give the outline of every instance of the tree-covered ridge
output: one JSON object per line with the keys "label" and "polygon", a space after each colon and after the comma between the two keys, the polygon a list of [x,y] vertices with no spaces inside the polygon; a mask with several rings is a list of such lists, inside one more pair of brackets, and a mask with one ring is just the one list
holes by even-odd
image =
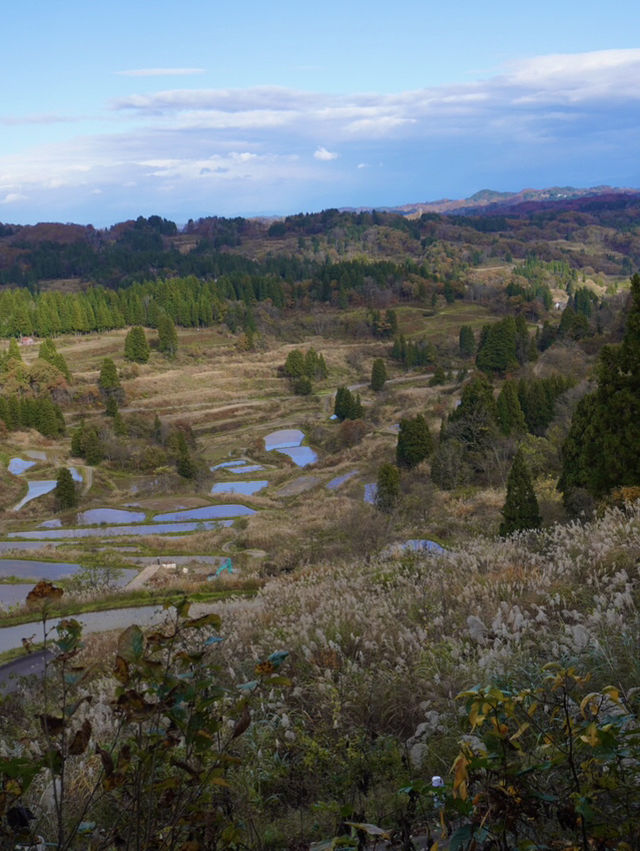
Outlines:
{"label": "tree-covered ridge", "polygon": [[[117,287],[153,277],[217,276],[225,274],[271,274],[291,280],[305,280],[313,264],[365,256],[374,260],[391,260],[397,263],[407,258],[437,276],[456,278],[467,267],[493,259],[510,262],[514,258],[521,260],[513,288],[543,297],[550,272],[569,281],[574,270],[588,265],[599,273],[628,275],[640,261],[640,199],[636,196],[616,195],[580,199],[574,204],[530,205],[523,209],[507,209],[494,216],[479,211],[461,217],[426,213],[416,217],[381,211],[352,212],[329,209],[317,213],[292,215],[277,221],[215,217],[189,221],[182,231],[161,216],[139,217],[104,230],[76,225],[44,224],[33,226],[0,225],[0,284],[35,287],[42,280],[73,278]],[[534,257],[548,268],[533,268],[528,259]],[[292,275],[295,254],[298,266]]]}

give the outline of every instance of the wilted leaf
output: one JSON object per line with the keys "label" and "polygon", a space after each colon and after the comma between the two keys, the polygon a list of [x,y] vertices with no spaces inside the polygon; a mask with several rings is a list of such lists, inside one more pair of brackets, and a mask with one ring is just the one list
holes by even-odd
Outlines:
{"label": "wilted leaf", "polygon": [[371,836],[377,836],[390,841],[390,832],[386,831],[375,825],[367,823],[359,823],[346,821],[345,824],[357,830],[362,831]]}
{"label": "wilted leaf", "polygon": [[129,673],[129,667],[128,663],[121,655],[117,655],[116,657],[114,669],[113,673],[117,680],[126,685],[128,684],[130,678]]}
{"label": "wilted leaf", "polygon": [[189,774],[194,780],[199,780],[200,776],[200,773],[191,767],[189,764],[182,760],[178,759],[172,759],[171,762],[176,767],[180,768]]}
{"label": "wilted leaf", "polygon": [[33,641],[36,635],[34,634],[28,638],[22,638],[21,642],[23,646],[27,653],[31,653],[33,649]]}
{"label": "wilted leaf", "polygon": [[152,704],[147,703],[141,695],[134,690],[129,690],[118,697],[116,704],[118,709],[126,714],[130,718],[144,718],[154,711],[156,707]]}
{"label": "wilted leaf", "polygon": [[233,729],[232,738],[236,738],[243,734],[248,728],[251,722],[251,714],[245,702],[240,718],[236,722]]}
{"label": "wilted leaf", "polygon": [[84,703],[91,703],[93,699],[91,695],[85,695],[80,699],[68,705],[65,709],[65,717],[70,718],[74,715],[78,708]]}
{"label": "wilted leaf", "polygon": [[209,625],[218,629],[221,624],[221,620],[220,616],[214,613],[210,613],[200,617],[186,621],[183,625],[184,628],[200,628]]}
{"label": "wilted leaf", "polygon": [[91,733],[91,724],[86,718],[82,725],[75,733],[69,746],[69,754],[74,755],[80,755],[85,751],[90,739]]}
{"label": "wilted leaf", "polygon": [[41,727],[45,735],[50,735],[54,736],[62,733],[65,727],[65,722],[63,718],[61,718],[44,714],[40,714],[38,717],[40,721]]}
{"label": "wilted leaf", "polygon": [[63,589],[55,586],[51,582],[44,580],[40,580],[28,594],[26,599],[27,605],[31,607],[39,605],[45,602],[52,602],[60,598],[63,594]]}
{"label": "wilted leaf", "polygon": [[114,763],[111,754],[107,751],[96,745],[96,752],[100,755],[102,763],[103,768],[107,777],[110,777],[114,772]]}

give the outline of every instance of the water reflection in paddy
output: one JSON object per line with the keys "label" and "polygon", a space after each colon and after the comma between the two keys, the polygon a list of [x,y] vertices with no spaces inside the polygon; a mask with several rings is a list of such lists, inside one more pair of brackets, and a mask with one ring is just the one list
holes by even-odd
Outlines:
{"label": "water reflection in paddy", "polygon": [[[163,535],[204,530],[212,530],[222,526],[232,525],[233,520],[219,520],[215,521],[185,522],[175,522],[114,526],[106,526],[30,531],[10,532],[8,538],[36,539],[43,542],[43,546],[50,540],[68,539],[95,537],[101,538],[123,536]],[[249,508],[246,512],[254,513]]]}
{"label": "water reflection in paddy", "polygon": [[309,447],[301,445],[304,438],[304,433],[298,429],[283,429],[271,433],[265,437],[265,449],[268,451],[278,451],[289,456],[297,466],[303,467],[313,463],[318,459],[317,453]]}
{"label": "water reflection in paddy", "polygon": [[215,484],[211,490],[211,494],[234,493],[239,493],[245,495],[252,495],[268,486],[268,480],[255,480],[253,481],[223,482]]}
{"label": "water reflection in paddy", "polygon": [[265,447],[266,451],[270,451],[299,446],[304,438],[304,433],[298,429],[283,429],[271,433],[264,438]]}
{"label": "water reflection in paddy", "polygon": [[244,459],[234,460],[220,463],[214,466],[211,466],[210,469],[212,472],[216,470],[221,469],[235,467],[243,465],[246,463]]}
{"label": "water reflection in paddy", "polygon": [[0,608],[8,608],[11,606],[24,603],[27,595],[33,589],[33,583],[27,584],[16,583],[12,584],[0,584]]}
{"label": "water reflection in paddy", "polygon": [[364,501],[371,504],[375,503],[377,492],[377,483],[366,483],[364,486]]}
{"label": "water reflection in paddy", "polygon": [[[162,621],[165,614],[160,606],[144,606],[98,612],[91,612],[78,615],[77,618],[83,625],[84,634],[116,629],[123,629],[135,623],[143,627]],[[36,640],[40,640],[38,630],[42,628],[40,622],[32,622],[15,626],[0,628],[0,653],[20,646],[23,638],[31,639],[36,631]]]}
{"label": "water reflection in paddy", "polygon": [[88,525],[105,523],[108,524],[137,523],[142,522],[147,518],[144,512],[137,512],[119,509],[107,508],[97,508],[82,512],[77,515],[77,522],[81,525]]}
{"label": "water reflection in paddy", "polygon": [[0,577],[7,577],[12,576],[39,579],[45,579],[51,581],[58,580],[72,575],[80,569],[80,564],[76,563],[56,562],[49,562],[33,560],[15,559],[0,559]]}
{"label": "water reflection in paddy", "polygon": [[7,468],[10,473],[17,476],[21,475],[36,464],[36,461],[23,459],[18,457],[13,457],[10,461]]}
{"label": "water reflection in paddy", "polygon": [[30,501],[52,491],[56,486],[56,480],[40,480],[38,481],[32,481],[28,482],[28,489],[27,493],[19,503],[14,506],[13,510],[17,511]]}
{"label": "water reflection in paddy", "polygon": [[235,467],[232,472],[235,474],[244,474],[256,472],[263,470],[265,468],[261,465],[256,464],[252,465],[241,466]]}
{"label": "water reflection in paddy", "polygon": [[331,490],[335,490],[343,484],[354,476],[358,474],[359,470],[355,470],[336,477],[327,483],[326,487]]}
{"label": "water reflection in paddy", "polygon": [[250,515],[255,514],[254,510],[239,504],[230,504],[226,505],[213,505],[156,515],[152,519],[156,521],[204,520],[218,518],[225,518]]}

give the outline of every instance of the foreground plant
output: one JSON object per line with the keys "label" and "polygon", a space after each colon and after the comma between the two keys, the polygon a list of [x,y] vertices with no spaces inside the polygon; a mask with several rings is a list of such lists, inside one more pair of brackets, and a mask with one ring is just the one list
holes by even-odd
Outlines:
{"label": "foreground plant", "polygon": [[[161,849],[229,847],[243,840],[242,816],[235,811],[229,779],[240,762],[235,743],[251,724],[252,699],[263,687],[274,689],[288,684],[277,672],[288,653],[279,651],[255,667],[255,679],[233,689],[223,684],[219,667],[212,663],[210,651],[223,639],[217,634],[221,620],[214,613],[191,619],[188,599],[177,600],[162,628],[146,636],[138,626],[129,627],[119,637],[112,677],[105,683],[95,679],[95,669],[80,662],[82,625],[70,618],[55,625],[56,639],[47,624],[47,607],[61,592],[49,583],[39,583],[36,599],[41,601],[45,648],[54,654],[45,667],[42,711],[37,713],[39,732],[32,725],[30,742],[15,743],[13,754],[0,759],[0,814],[9,818],[12,807],[37,808],[35,792],[38,783],[50,792],[55,834],[44,837],[58,849],[90,848]],[[34,841],[29,818],[17,834]],[[108,697],[92,708],[93,691],[103,689]],[[35,822],[34,828],[44,835],[43,819]],[[3,827],[5,838],[17,831]]]}

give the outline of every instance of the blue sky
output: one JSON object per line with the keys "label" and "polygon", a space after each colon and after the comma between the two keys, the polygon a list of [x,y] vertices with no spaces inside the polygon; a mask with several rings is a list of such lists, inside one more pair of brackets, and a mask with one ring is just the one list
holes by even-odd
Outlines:
{"label": "blue sky", "polygon": [[139,215],[159,214],[180,222],[206,215],[271,215],[341,206],[384,205],[467,196],[482,188],[516,191],[524,187],[613,185],[640,187],[640,4],[626,0],[608,4],[580,0],[541,0],[533,7],[507,2],[404,0],[328,0],[314,5],[284,0],[266,2],[217,0],[87,3],[74,0],[25,0],[3,11],[2,42],[5,83],[0,101],[0,222],[74,221],[102,226]]}

